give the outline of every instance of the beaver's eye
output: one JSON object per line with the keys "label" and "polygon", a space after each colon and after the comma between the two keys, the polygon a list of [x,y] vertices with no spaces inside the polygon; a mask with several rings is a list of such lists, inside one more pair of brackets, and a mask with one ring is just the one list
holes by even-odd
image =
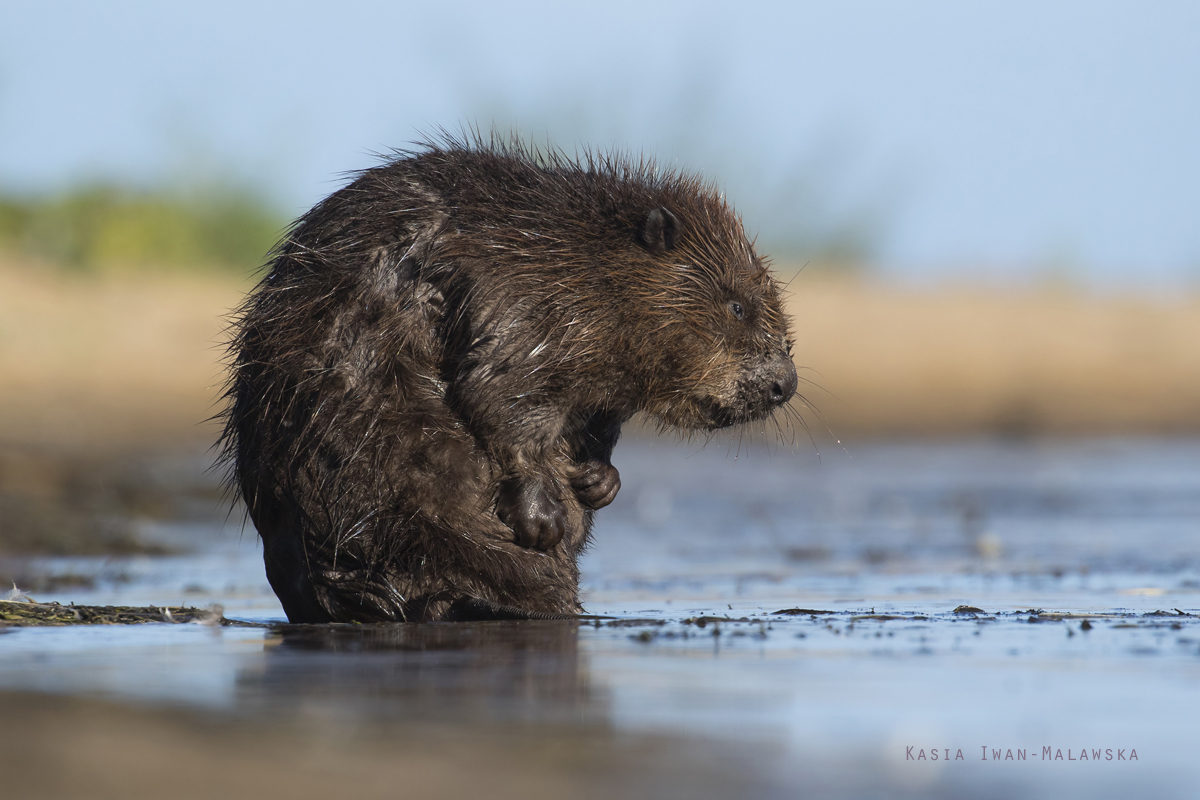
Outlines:
{"label": "beaver's eye", "polygon": [[742,305],[735,301],[731,301],[729,305],[730,310],[736,319],[741,320],[744,316],[744,311]]}

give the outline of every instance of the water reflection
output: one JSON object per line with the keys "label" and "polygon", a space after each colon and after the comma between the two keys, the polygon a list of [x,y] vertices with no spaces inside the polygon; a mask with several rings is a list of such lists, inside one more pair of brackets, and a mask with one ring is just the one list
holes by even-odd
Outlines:
{"label": "water reflection", "polygon": [[572,621],[471,622],[351,626],[282,626],[268,638],[263,659],[238,671],[236,706],[249,712],[267,707],[358,718],[518,721],[593,721],[607,717],[605,695],[593,688],[586,657],[579,649],[579,623]]}

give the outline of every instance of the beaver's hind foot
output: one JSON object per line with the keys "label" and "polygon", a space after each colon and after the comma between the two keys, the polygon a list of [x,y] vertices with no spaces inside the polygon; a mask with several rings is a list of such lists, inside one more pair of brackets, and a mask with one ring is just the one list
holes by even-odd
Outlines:
{"label": "beaver's hind foot", "polygon": [[562,540],[566,530],[566,511],[560,501],[550,491],[543,479],[535,478],[506,480],[501,486],[496,512],[497,516],[515,532],[515,543],[522,547],[539,550],[550,550]]}

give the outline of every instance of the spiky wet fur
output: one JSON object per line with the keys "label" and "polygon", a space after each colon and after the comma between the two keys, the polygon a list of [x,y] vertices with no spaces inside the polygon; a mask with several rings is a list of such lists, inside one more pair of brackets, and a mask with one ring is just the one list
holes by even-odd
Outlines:
{"label": "spiky wet fur", "polygon": [[[607,464],[623,423],[640,410],[667,427],[710,429],[764,417],[773,407],[761,398],[764,377],[791,347],[776,285],[718,191],[696,178],[623,157],[588,154],[577,160],[494,138],[438,141],[366,171],[299,219],[272,253],[268,273],[241,308],[234,326],[223,449],[232,477],[264,542],[268,577],[292,621],[455,619],[483,603],[541,615],[578,612],[576,558],[588,542],[593,514],[573,493],[568,482],[578,465],[592,458]],[[521,547],[495,512],[503,482],[539,482],[564,505],[567,531],[558,545],[545,551]],[[648,213],[664,208],[671,230],[647,230]],[[743,320],[729,313],[732,301],[744,308]]]}

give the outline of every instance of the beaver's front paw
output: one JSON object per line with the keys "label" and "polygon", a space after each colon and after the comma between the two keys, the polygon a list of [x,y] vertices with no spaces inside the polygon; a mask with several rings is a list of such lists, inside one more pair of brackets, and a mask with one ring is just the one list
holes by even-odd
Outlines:
{"label": "beaver's front paw", "polygon": [[514,531],[516,543],[523,547],[541,550],[549,550],[558,544],[564,536],[566,527],[566,513],[560,501],[552,495],[541,481],[513,479],[502,484],[496,511],[498,517]]}
{"label": "beaver's front paw", "polygon": [[621,486],[618,470],[610,464],[593,459],[582,463],[577,474],[571,478],[571,485],[582,504],[594,511],[606,506],[614,500]]}

